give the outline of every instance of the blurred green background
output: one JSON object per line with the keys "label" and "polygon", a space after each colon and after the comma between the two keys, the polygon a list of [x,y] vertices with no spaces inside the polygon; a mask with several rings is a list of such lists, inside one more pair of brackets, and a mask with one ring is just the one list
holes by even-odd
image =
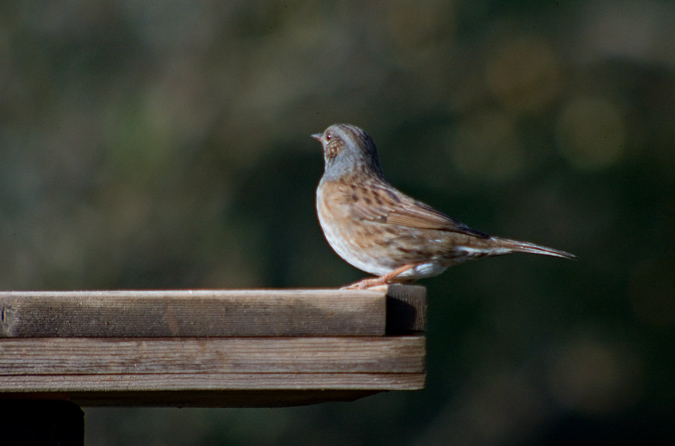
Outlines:
{"label": "blurred green background", "polygon": [[308,136],[338,121],[360,125],[374,136],[388,180],[406,192],[485,232],[536,242],[575,253],[577,262],[521,254],[462,265],[425,282],[430,299],[428,382],[425,391],[383,394],[355,402],[282,409],[86,409],[87,445],[340,444],[477,445],[672,444],[675,437],[675,237],[675,3],[670,1],[606,0],[556,2],[475,0],[362,2],[206,0],[126,0],[4,1],[0,3],[0,284],[2,290],[289,287],[335,287],[365,276],[334,255],[322,236],[314,211],[314,191],[324,169],[320,145]]}

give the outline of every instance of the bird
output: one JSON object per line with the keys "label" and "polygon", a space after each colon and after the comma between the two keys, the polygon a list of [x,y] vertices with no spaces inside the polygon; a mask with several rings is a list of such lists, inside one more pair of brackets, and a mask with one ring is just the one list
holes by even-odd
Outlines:
{"label": "bird", "polygon": [[476,230],[420,201],[414,199],[395,188],[384,178],[374,141],[368,133],[356,126],[347,124],[333,124],[322,133],[310,135],[322,144],[325,167],[316,192],[316,205],[319,222],[328,243],[339,256],[353,266],[376,277],[364,279],[342,288],[347,289],[364,289],[394,283],[406,283],[439,275],[451,266],[474,259],[520,252],[574,259],[574,255],[567,252],[527,242],[492,236]]}

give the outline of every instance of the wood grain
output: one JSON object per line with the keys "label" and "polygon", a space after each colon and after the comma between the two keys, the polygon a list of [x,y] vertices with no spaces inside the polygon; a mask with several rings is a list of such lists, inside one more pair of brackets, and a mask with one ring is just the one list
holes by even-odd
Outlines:
{"label": "wood grain", "polygon": [[373,337],[241,338],[127,338],[119,339],[85,338],[32,338],[4,339],[0,344],[0,376],[25,375],[139,374],[240,373],[415,373],[424,371],[425,338],[420,336],[401,336],[397,337]]}
{"label": "wood grain", "polygon": [[426,313],[419,307],[426,305],[424,287],[391,286],[374,291],[340,290],[196,290],[130,291],[0,292],[0,337],[117,337],[222,336],[380,336],[386,333],[388,322],[393,330],[420,330],[419,320],[412,328],[411,321],[418,315]]}
{"label": "wood grain", "polygon": [[22,399],[69,400],[85,405],[226,407],[275,407],[331,401],[347,401],[384,391],[422,389],[425,383],[426,329],[426,292],[424,287],[393,285],[364,291],[346,290],[191,290],[167,291],[0,292],[0,400]]}
{"label": "wood grain", "polygon": [[378,390],[415,390],[423,387],[425,377],[423,373],[260,373],[243,373],[211,374],[207,373],[187,374],[159,374],[91,375],[42,375],[0,376],[0,388],[9,393],[15,392],[63,393],[113,391],[166,391],[241,390],[273,390],[284,389],[288,390],[327,389]]}

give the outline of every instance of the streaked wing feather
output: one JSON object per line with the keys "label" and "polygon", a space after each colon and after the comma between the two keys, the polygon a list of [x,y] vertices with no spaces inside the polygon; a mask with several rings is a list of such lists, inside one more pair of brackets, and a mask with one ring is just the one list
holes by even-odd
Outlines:
{"label": "streaked wing feather", "polygon": [[385,193],[380,193],[379,196],[383,204],[379,206],[375,205],[366,205],[362,203],[353,203],[352,208],[355,217],[370,221],[414,228],[456,232],[487,239],[488,235],[470,228],[459,221],[451,218],[426,204],[415,200],[400,193],[395,196],[389,190]]}
{"label": "streaked wing feather", "polygon": [[456,232],[487,239],[488,235],[475,230],[469,227],[457,220],[453,219],[423,203],[415,202],[412,206],[407,205],[395,207],[387,217],[387,222],[391,224],[424,229],[432,229]]}

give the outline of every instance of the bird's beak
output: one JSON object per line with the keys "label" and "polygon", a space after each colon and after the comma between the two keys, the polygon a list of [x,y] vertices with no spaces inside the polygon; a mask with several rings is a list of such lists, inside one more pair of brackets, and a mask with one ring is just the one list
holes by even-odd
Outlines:
{"label": "bird's beak", "polygon": [[322,142],[323,134],[318,133],[316,134],[311,135],[311,137],[315,139],[320,142]]}

